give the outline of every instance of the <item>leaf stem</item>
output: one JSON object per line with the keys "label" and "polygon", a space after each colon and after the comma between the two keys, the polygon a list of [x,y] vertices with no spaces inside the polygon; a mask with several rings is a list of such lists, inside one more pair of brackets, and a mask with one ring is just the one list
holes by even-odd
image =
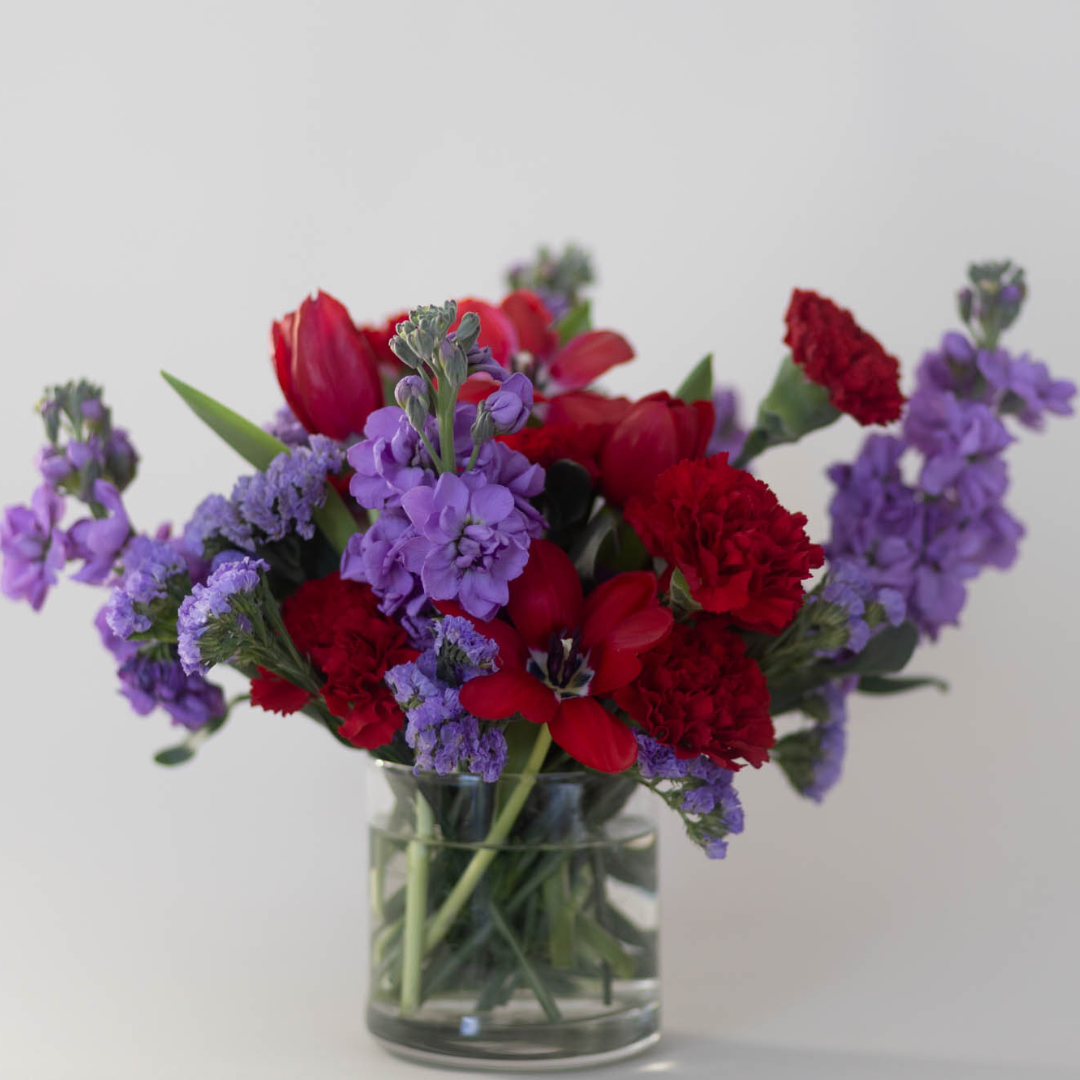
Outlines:
{"label": "leaf stem", "polygon": [[401,989],[401,1008],[403,1013],[413,1013],[419,1008],[421,987],[421,967],[424,951],[424,923],[426,915],[428,884],[428,860],[426,842],[434,833],[434,817],[432,809],[426,798],[418,792],[416,798],[416,837],[409,842],[407,853],[407,881],[404,923],[402,984]]}

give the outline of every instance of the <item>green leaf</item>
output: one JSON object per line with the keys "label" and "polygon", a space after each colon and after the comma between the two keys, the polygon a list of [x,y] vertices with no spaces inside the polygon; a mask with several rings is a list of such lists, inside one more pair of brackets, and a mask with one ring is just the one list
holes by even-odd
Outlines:
{"label": "green leaf", "polygon": [[863,675],[858,682],[857,689],[863,693],[876,694],[891,694],[924,687],[932,686],[943,692],[947,692],[949,688],[948,683],[937,677],[910,677],[892,678],[876,675]]}
{"label": "green leaf", "polygon": [[591,308],[590,301],[584,300],[576,304],[555,324],[555,328],[560,346],[564,345],[573,338],[591,329]]}
{"label": "green leaf", "polygon": [[675,396],[687,403],[705,400],[711,400],[713,389],[712,354],[710,353],[697,363],[676,391]]}
{"label": "green leaf", "polygon": [[669,587],[669,592],[673,606],[677,607],[685,611],[700,611],[702,606],[691,594],[687,580],[681,570],[676,568],[672,574]]}
{"label": "green leaf", "polygon": [[821,739],[819,730],[815,727],[794,732],[778,739],[770,752],[771,759],[779,765],[795,791],[801,794],[812,785],[821,756]]}
{"label": "green leaf", "polygon": [[579,535],[569,552],[570,557],[583,581],[591,581],[595,575],[595,569],[601,547],[609,534],[617,528],[622,518],[611,506],[603,506],[591,519]]}
{"label": "green leaf", "polygon": [[[260,427],[214,399],[162,370],[161,375],[201,420],[259,471],[265,470],[273,459],[283,452],[289,452],[289,447]],[[357,530],[357,524],[347,506],[332,486],[327,482],[324,505],[314,514],[316,524],[339,554],[343,552],[349,539]]]}
{"label": "green leaf", "polygon": [[908,621],[896,627],[888,627],[873,637],[862,651],[848,662],[832,666],[829,670],[833,675],[846,674],[873,675],[888,674],[901,671],[909,661],[918,643],[919,635],[917,627]]}
{"label": "green leaf", "polygon": [[622,944],[617,938],[588,915],[580,914],[578,918],[578,927],[579,933],[585,944],[610,966],[616,977],[627,979],[634,975],[636,965],[633,956],[626,952]]}
{"label": "green leaf", "polygon": [[183,743],[161,751],[154,755],[154,761],[159,764],[167,766],[172,766],[184,763],[195,756],[195,750]]}
{"label": "green leaf", "polygon": [[586,518],[593,503],[592,484],[587,470],[580,464],[571,460],[560,460],[553,463],[546,472],[545,489],[546,514],[551,531],[556,534],[563,532]]}
{"label": "green leaf", "polygon": [[650,565],[650,554],[631,525],[623,519],[616,528],[606,534],[600,545],[596,558],[596,565],[613,573],[639,570]]}
{"label": "green leaf", "polygon": [[162,370],[162,375],[168,384],[174,389],[197,416],[258,470],[265,470],[272,460],[283,451],[288,453],[288,447],[277,438],[214,399]]}

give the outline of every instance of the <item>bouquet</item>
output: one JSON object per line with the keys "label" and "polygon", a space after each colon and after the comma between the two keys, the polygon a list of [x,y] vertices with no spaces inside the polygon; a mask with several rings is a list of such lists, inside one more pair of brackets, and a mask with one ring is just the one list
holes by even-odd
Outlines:
{"label": "bouquet", "polygon": [[[1023,272],[1008,262],[973,265],[958,301],[962,324],[923,357],[906,401],[898,362],[848,311],[813,291],[794,290],[785,317],[787,354],[750,427],[742,425],[735,392],[714,385],[711,357],[696,364],[678,389],[632,401],[606,394],[594,383],[635,353],[621,333],[591,326],[589,258],[575,247],[514,267],[500,304],[466,298],[358,326],[338,300],[319,292],[272,325],[272,363],[286,404],[264,429],[170,375],[164,376],[186,403],[255,468],[225,493],[208,494],[179,530],[140,531],[127,516],[122,495],[137,473],[138,456],[94,385],[84,381],[49,388],[39,408],[48,439],[36,462],[42,478],[28,505],[8,507],[2,525],[3,593],[39,609],[69,564],[75,580],[107,590],[96,626],[136,714],[162,709],[186,735],[156,759],[176,766],[222,728],[238,702],[315,721],[344,747],[365,750],[384,766],[396,800],[373,847],[373,1000],[407,1017],[448,991],[476,995],[475,1016],[529,995],[550,1024],[586,982],[609,1004],[614,984],[655,977],[655,933],[611,900],[609,884],[649,888],[651,850],[569,843],[603,834],[638,789],[658,794],[708,856],[721,859],[745,822],[737,790],[744,767],[780,766],[799,795],[821,801],[842,772],[849,698],[944,685],[936,678],[904,674],[918,644],[959,621],[969,583],[988,567],[1009,568],[1024,530],[1006,508],[1006,451],[1021,429],[1040,429],[1049,414],[1070,414],[1075,387],[1000,344],[1028,294]],[[782,506],[761,475],[761,455],[843,418],[873,429],[852,461],[832,465],[831,535],[812,541],[802,512]],[[249,691],[231,702],[209,675],[219,665],[241,672]],[[559,797],[539,797],[545,777],[558,782]],[[386,884],[395,859],[402,860],[397,890]],[[538,839],[558,849],[539,855],[527,846]],[[69,501],[86,509],[65,527]],[[480,903],[481,925],[464,917]]]}

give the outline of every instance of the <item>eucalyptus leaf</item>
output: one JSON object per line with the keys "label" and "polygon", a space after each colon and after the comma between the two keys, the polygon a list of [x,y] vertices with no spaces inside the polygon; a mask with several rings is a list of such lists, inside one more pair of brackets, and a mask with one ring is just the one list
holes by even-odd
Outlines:
{"label": "eucalyptus leaf", "polygon": [[712,354],[710,353],[697,363],[676,391],[675,396],[687,403],[704,400],[712,400],[713,387]]}

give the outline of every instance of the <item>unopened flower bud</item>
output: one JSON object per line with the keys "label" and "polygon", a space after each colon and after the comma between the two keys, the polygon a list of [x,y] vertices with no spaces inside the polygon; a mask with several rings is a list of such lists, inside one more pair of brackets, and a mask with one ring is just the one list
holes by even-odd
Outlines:
{"label": "unopened flower bud", "polygon": [[477,415],[471,429],[471,436],[474,444],[479,445],[489,441],[496,434],[496,425],[485,400],[478,407]]}
{"label": "unopened flower bud", "polygon": [[394,392],[396,402],[403,410],[413,428],[422,431],[429,414],[430,396],[426,381],[421,376],[411,375],[402,378],[397,384]]}
{"label": "unopened flower bud", "polygon": [[453,387],[459,387],[464,383],[469,373],[469,367],[467,354],[458,344],[455,336],[451,334],[443,340],[440,347],[441,365],[446,378]]}

